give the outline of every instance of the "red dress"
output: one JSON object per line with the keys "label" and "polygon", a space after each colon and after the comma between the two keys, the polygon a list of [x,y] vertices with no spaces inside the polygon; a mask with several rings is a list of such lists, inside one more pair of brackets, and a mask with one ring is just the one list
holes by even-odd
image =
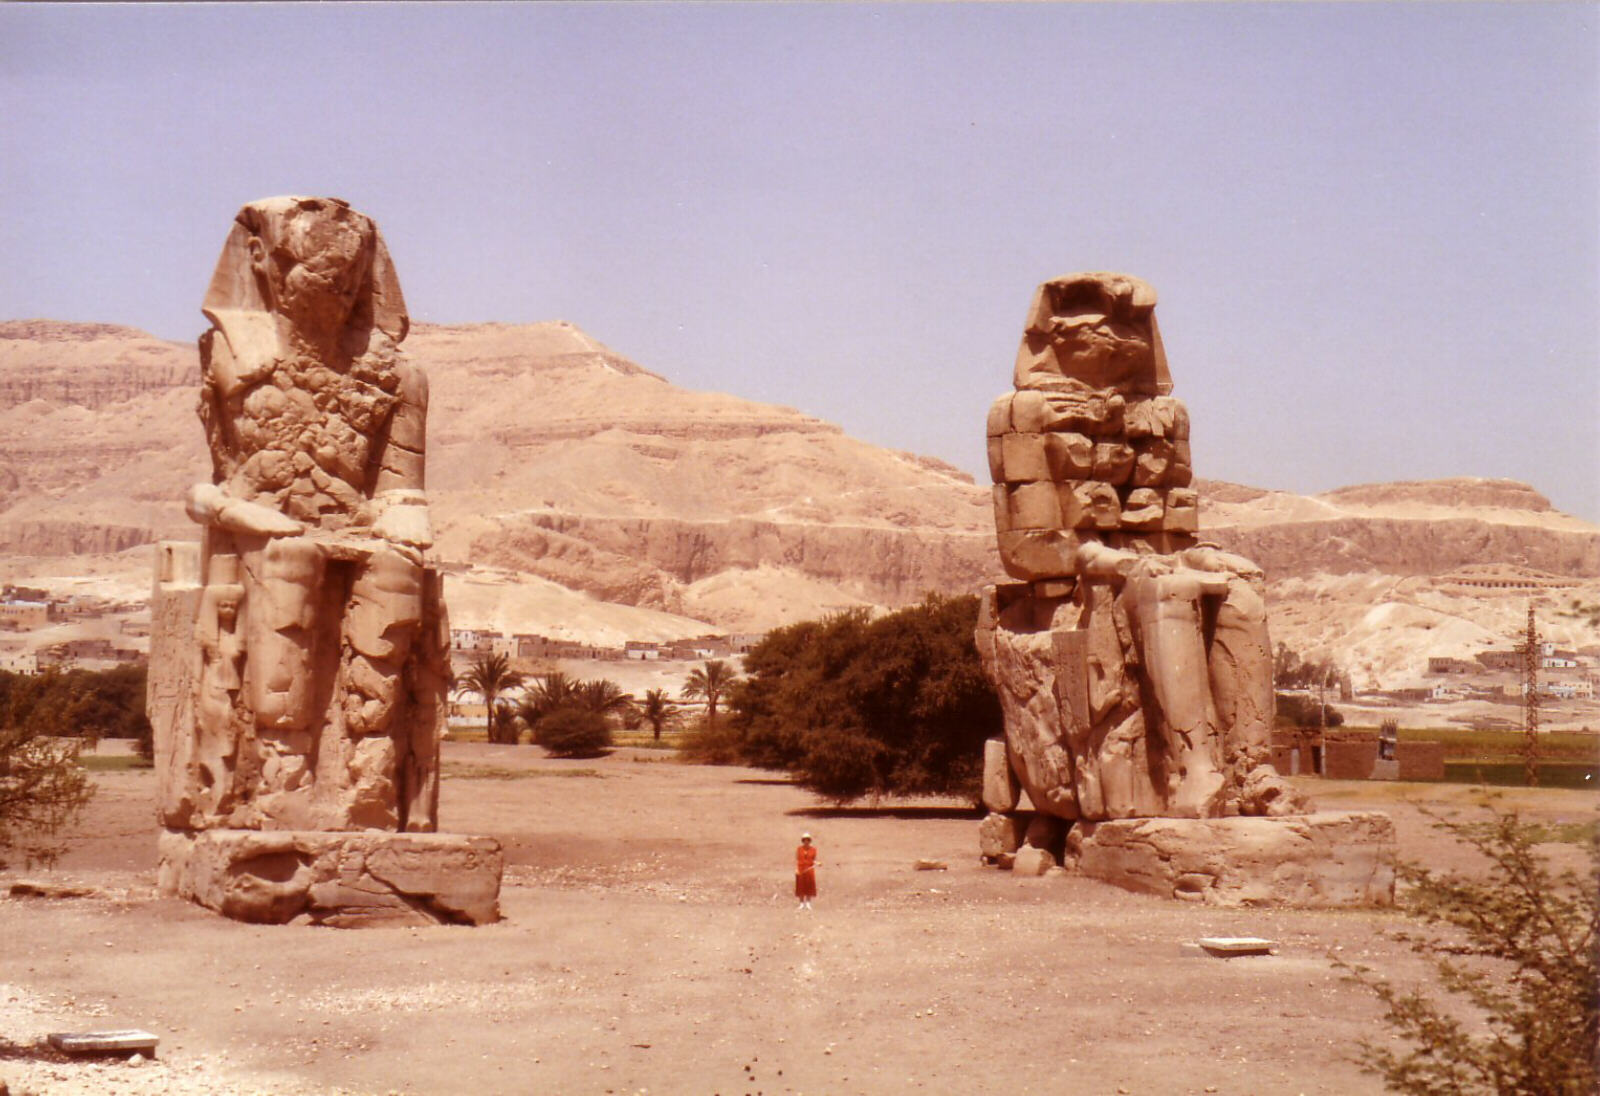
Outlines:
{"label": "red dress", "polygon": [[795,893],[797,898],[803,900],[815,897],[817,893],[815,870],[817,851],[814,846],[803,844],[797,848],[796,861]]}

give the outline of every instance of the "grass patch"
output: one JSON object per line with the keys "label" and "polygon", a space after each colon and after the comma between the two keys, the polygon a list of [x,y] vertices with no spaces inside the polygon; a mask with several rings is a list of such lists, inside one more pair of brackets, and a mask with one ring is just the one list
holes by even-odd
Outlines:
{"label": "grass patch", "polygon": [[144,759],[136,754],[102,755],[91,753],[80,753],[77,759],[79,766],[88,772],[117,772],[153,769],[153,763]]}
{"label": "grass patch", "polygon": [[1553,843],[1570,844],[1586,847],[1600,839],[1600,820],[1591,819],[1578,822],[1557,821],[1550,823],[1526,823],[1535,843]]}
{"label": "grass patch", "polygon": [[461,779],[478,779],[511,780],[542,778],[604,778],[605,774],[594,768],[548,769],[515,769],[498,766],[463,763],[445,763],[442,773],[445,777]]}
{"label": "grass patch", "polygon": [[632,731],[624,730],[613,730],[613,745],[647,749],[658,749],[664,751],[676,750],[676,735],[670,731],[664,732],[660,740],[654,739],[652,730],[644,729]]}

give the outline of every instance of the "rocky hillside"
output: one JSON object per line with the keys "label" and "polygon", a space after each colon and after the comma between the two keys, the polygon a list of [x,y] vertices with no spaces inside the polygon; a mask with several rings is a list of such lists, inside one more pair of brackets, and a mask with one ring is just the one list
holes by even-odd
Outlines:
{"label": "rocky hillside", "polygon": [[[458,621],[608,642],[719,630],[758,630],[845,605],[902,605],[930,591],[969,591],[996,574],[988,488],[936,460],[874,447],[793,409],[678,388],[566,323],[416,327],[405,346],[431,379],[429,489]],[[1376,681],[1419,672],[1428,655],[1503,637],[1526,606],[1524,586],[1459,581],[1463,568],[1487,568],[1545,583],[1548,598],[1600,601],[1600,529],[1559,512],[1526,484],[1464,479],[1351,487],[1313,497],[1203,481],[1202,523],[1218,541],[1261,562],[1273,583],[1275,634],[1304,650],[1340,653]],[[161,538],[194,536],[178,500],[209,467],[195,413],[196,351],[128,328],[31,320],[0,323],[0,575],[11,581],[88,574],[127,593],[147,585],[144,545]],[[1574,624],[1570,642],[1600,642]]]}

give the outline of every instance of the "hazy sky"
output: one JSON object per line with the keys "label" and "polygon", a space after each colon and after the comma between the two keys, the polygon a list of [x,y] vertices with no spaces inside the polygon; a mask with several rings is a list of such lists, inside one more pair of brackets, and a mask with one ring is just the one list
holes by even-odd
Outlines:
{"label": "hazy sky", "polygon": [[205,327],[198,304],[235,210],[247,200],[283,192],[340,195],[380,221],[415,318],[437,322],[567,320],[677,384],[792,405],[876,443],[945,457],[985,481],[982,428],[988,402],[1007,387],[1025,308],[1037,282],[1072,270],[1126,270],[1154,284],[1176,392],[1191,408],[1199,475],[1304,492],[1366,481],[1472,475],[1526,479],[1566,510],[1600,521],[1600,8],[1595,5],[636,4],[504,6],[0,6],[0,315],[120,322],[186,341]]}

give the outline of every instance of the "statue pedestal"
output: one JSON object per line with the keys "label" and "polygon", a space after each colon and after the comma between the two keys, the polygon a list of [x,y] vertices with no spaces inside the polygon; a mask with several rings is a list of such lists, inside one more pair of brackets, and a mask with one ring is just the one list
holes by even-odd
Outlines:
{"label": "statue pedestal", "polygon": [[1066,866],[1083,874],[1130,890],[1214,906],[1237,907],[1353,908],[1390,906],[1394,903],[1396,847],[1392,819],[1379,812],[1329,812],[1277,817],[1235,817],[1211,819],[1140,818],[1074,823],[1066,838]]}
{"label": "statue pedestal", "polygon": [[279,924],[297,920],[337,927],[445,924],[477,925],[496,921],[504,858],[498,841],[490,837],[452,834],[215,829],[190,832],[165,830],[159,838],[159,884],[162,894],[188,899],[239,921]]}

